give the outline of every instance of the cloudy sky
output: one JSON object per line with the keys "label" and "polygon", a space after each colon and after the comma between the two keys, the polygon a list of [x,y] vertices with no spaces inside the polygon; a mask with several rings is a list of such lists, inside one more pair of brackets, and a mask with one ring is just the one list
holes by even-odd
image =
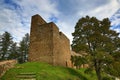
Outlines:
{"label": "cloudy sky", "polygon": [[[7,31],[11,33],[15,41],[17,41],[17,42],[21,40],[25,33],[29,33],[30,32],[30,28],[31,16],[38,14],[42,16],[47,22],[51,22],[51,21],[56,23],[56,24],[62,32],[66,34],[68,38],[72,41],[72,37],[71,34],[74,30],[74,27],[77,21],[83,16],[89,15],[90,16],[94,16],[101,20],[102,19],[106,17],[110,17],[109,18],[120,8],[120,0],[0,0],[0,34],[1,34],[5,31]],[[117,19],[117,23],[119,22]],[[116,29],[119,30],[120,30],[120,29]],[[115,21],[114,22],[115,24]]]}

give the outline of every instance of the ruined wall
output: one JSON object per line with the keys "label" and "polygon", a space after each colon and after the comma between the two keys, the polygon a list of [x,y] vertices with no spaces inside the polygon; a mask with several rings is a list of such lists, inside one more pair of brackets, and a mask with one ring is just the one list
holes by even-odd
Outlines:
{"label": "ruined wall", "polygon": [[[59,65],[66,66],[70,67],[70,56],[71,58],[70,49],[70,44],[69,40],[62,32],[56,31],[53,33],[53,45],[54,49],[53,47],[54,59],[55,65]],[[53,26],[54,29],[57,27],[54,23]]]}
{"label": "ruined wall", "polygon": [[53,53],[52,48],[52,44],[53,46],[52,41],[52,32],[51,34],[52,29],[50,23],[46,23],[45,21],[41,21],[43,20],[40,16],[36,15],[32,17],[31,31],[30,36],[30,41],[29,56],[29,61],[38,61],[47,62],[51,64],[53,63],[53,61],[51,57]]}
{"label": "ruined wall", "polygon": [[36,15],[32,17],[31,30],[30,37],[30,41],[29,56],[29,61],[40,61],[49,63],[53,65],[69,66],[70,62],[70,55],[71,57],[70,50],[70,43],[68,38],[61,32],[60,33],[58,28],[53,22],[47,23],[38,15]]}
{"label": "ruined wall", "polygon": [[5,72],[11,68],[13,68],[16,63],[17,65],[17,61],[15,60],[6,60],[8,61],[4,61],[0,62],[0,78],[3,74],[4,75]]}

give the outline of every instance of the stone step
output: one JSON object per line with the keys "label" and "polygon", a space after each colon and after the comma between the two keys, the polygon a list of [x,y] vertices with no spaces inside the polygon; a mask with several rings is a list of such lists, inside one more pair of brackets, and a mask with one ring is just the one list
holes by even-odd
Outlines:
{"label": "stone step", "polygon": [[37,75],[34,73],[20,73],[17,75]]}
{"label": "stone step", "polygon": [[21,80],[37,80],[35,79],[18,79]]}
{"label": "stone step", "polygon": [[34,73],[19,73],[16,77],[20,79],[21,80],[36,80],[36,74]]}
{"label": "stone step", "polygon": [[18,75],[17,78],[36,78],[36,75],[28,75],[30,76],[26,75]]}

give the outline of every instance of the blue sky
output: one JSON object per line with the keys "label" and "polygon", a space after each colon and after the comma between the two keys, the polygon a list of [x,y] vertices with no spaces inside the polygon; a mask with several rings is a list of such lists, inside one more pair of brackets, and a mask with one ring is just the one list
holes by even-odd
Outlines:
{"label": "blue sky", "polygon": [[[74,27],[77,21],[82,17],[87,15],[92,16],[94,16],[101,20],[102,19],[106,17],[110,17],[109,18],[120,8],[120,0],[0,0],[0,34],[1,34],[5,31],[7,31],[11,33],[15,41],[17,41],[17,42],[21,40],[25,33],[29,33],[30,31],[30,26],[31,16],[38,14],[42,16],[47,22],[51,22],[51,21],[55,22],[58,27],[59,27],[60,31],[61,31],[66,34],[66,35],[72,42],[72,38],[71,34],[74,30]],[[116,19],[112,24],[120,22],[120,20]],[[115,29],[119,32],[120,30],[120,28]]]}

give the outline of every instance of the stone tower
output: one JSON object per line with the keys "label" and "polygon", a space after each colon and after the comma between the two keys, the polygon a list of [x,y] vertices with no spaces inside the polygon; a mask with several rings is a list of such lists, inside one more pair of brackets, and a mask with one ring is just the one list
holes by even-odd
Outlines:
{"label": "stone tower", "polygon": [[53,22],[47,23],[46,22],[42,17],[37,14],[37,15],[32,16],[31,23],[30,41],[29,54],[29,61],[35,61],[46,62],[53,65],[57,65],[70,67],[71,66],[71,62],[70,60],[71,56],[70,51],[70,43],[68,38],[61,32],[60,33],[58,28]]}

